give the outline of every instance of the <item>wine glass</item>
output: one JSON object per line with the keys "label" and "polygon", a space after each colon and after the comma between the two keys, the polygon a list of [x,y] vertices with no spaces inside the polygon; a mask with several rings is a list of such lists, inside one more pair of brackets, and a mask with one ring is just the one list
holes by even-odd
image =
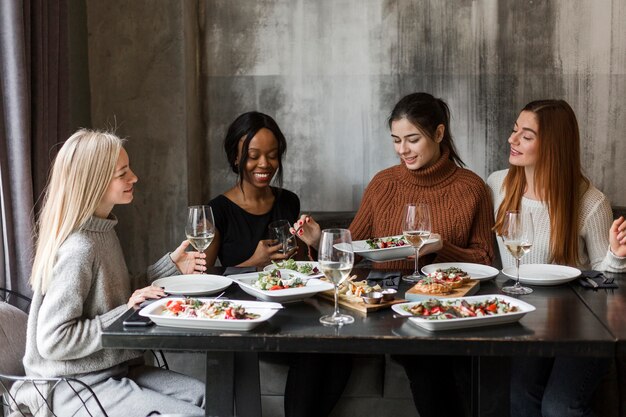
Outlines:
{"label": "wine glass", "polygon": [[431,220],[430,209],[428,205],[423,203],[409,203],[405,205],[403,212],[403,237],[415,248],[415,269],[412,275],[403,276],[403,280],[410,282],[417,282],[423,278],[419,270],[419,250],[429,238],[431,234]]}
{"label": "wine glass", "polygon": [[290,232],[290,225],[289,221],[285,220],[276,220],[268,225],[269,238],[278,242],[282,244],[282,248],[277,252],[286,254],[295,247],[295,240],[294,236]]}
{"label": "wine glass", "polygon": [[520,260],[525,254],[529,252],[533,244],[534,232],[532,217],[530,213],[524,213],[517,211],[507,211],[505,215],[503,228],[501,236],[505,246],[515,259],[516,263],[516,275],[517,277],[515,285],[503,287],[502,291],[508,294],[520,295],[532,293],[533,289],[520,285],[519,276]]}
{"label": "wine glass", "polygon": [[354,256],[350,231],[346,229],[326,229],[322,231],[319,245],[318,258],[321,270],[329,281],[333,283],[334,287],[334,311],[332,315],[326,315],[319,318],[320,322],[326,325],[334,325],[338,326],[353,323],[354,319],[352,316],[339,313],[338,304],[338,285],[342,283],[349,275],[352,269],[354,261]]}
{"label": "wine glass", "polygon": [[211,207],[207,205],[201,205],[199,206],[192,206],[188,208],[188,219],[185,228],[186,237],[194,248],[201,253],[207,249],[213,240],[215,235],[215,227],[213,215]]}

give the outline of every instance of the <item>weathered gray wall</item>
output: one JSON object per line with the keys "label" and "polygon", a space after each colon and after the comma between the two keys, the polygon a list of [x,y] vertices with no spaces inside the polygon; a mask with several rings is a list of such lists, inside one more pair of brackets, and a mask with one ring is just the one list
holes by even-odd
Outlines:
{"label": "weathered gray wall", "polygon": [[119,133],[130,138],[128,146],[133,166],[140,178],[133,206],[116,209],[121,218],[120,235],[133,271],[182,239],[186,205],[206,201],[235,184],[227,166],[221,143],[228,124],[240,113],[254,109],[273,115],[288,137],[285,186],[301,195],[303,210],[356,210],[368,181],[378,171],[397,162],[385,121],[395,101],[413,91],[428,91],[447,100],[452,110],[452,131],[463,160],[482,177],[507,165],[508,146],[506,140],[520,108],[531,99],[562,97],[573,105],[581,126],[584,167],[590,179],[618,205],[626,206],[626,189],[620,179],[626,154],[621,121],[626,110],[626,0],[481,0],[285,0],[279,1],[179,0],[86,0],[89,38],[89,80],[91,87],[91,116],[94,127],[117,124]]}
{"label": "weathered gray wall", "polygon": [[618,175],[626,155],[626,145],[619,122],[626,108],[626,1],[464,0],[397,0],[247,1],[205,0],[202,73],[205,85],[205,120],[209,121],[208,137],[212,196],[233,185],[234,178],[229,175],[220,144],[228,123],[239,113],[256,108],[274,116],[285,131],[289,143],[285,186],[299,193],[304,210],[356,210],[363,188],[377,171],[396,163],[385,119],[400,96],[416,91],[428,91],[446,100],[452,109],[452,130],[463,160],[482,177],[507,166],[508,150],[506,139],[522,105],[539,98],[565,98],[574,108],[581,124],[584,165],[589,176],[617,205],[626,205],[626,191]]}

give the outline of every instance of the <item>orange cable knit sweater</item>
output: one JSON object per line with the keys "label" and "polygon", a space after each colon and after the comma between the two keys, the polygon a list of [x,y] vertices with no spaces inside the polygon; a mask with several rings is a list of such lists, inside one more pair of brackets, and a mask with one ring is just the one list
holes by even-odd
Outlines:
{"label": "orange cable knit sweater", "polygon": [[[402,212],[405,204],[411,202],[422,202],[430,205],[432,220],[432,232],[440,234],[443,240],[443,247],[434,257],[427,254],[428,262],[420,256],[420,268],[423,263],[445,262],[467,262],[491,265],[493,258],[493,238],[491,228],[494,225],[492,203],[485,184],[480,177],[471,171],[457,166],[449,157],[449,152],[444,150],[439,160],[428,168],[415,171],[410,170],[403,164],[391,167],[376,174],[367,187],[359,209],[350,227],[353,240],[358,240],[402,234]],[[414,265],[413,261],[393,261],[384,263],[375,263],[373,267],[379,269],[412,269]]]}

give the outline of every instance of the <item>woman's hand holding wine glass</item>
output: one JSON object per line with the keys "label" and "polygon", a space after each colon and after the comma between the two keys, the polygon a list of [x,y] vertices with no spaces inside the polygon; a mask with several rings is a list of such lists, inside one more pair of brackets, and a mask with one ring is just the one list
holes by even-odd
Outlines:
{"label": "woman's hand holding wine glass", "polygon": [[515,285],[511,286],[503,287],[502,291],[509,294],[520,295],[532,293],[532,289],[521,285],[519,281],[519,275],[520,261],[523,256],[530,251],[533,243],[534,235],[534,228],[531,214],[517,211],[508,211],[505,217],[503,231],[501,236],[504,244],[507,249],[515,259],[516,265],[516,273],[517,277]]}
{"label": "woman's hand holding wine glass", "polygon": [[203,253],[209,246],[213,240],[215,235],[215,228],[213,214],[210,206],[202,205],[204,206],[192,206],[188,208],[188,217],[185,229],[187,239],[191,244],[199,253]]}

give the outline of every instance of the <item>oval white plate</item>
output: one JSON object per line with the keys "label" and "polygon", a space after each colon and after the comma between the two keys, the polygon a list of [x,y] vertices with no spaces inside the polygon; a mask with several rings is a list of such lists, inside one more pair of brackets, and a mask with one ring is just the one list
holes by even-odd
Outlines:
{"label": "oval white plate", "polygon": [[[248,312],[259,314],[259,318],[247,320],[219,319],[179,317],[167,316],[163,315],[165,303],[176,298],[165,298],[157,301],[142,309],[139,314],[142,316],[148,317],[156,324],[161,326],[219,330],[248,331],[272,317],[282,306],[276,303],[268,303],[255,301],[233,300],[228,300],[234,303],[243,306]],[[201,301],[210,301],[210,299],[200,298]]]}
{"label": "oval white plate", "polygon": [[459,268],[468,273],[472,279],[479,280],[488,280],[494,278],[499,274],[499,270],[490,266],[472,263],[451,262],[449,263],[440,263],[428,265],[421,268],[422,273],[427,274],[434,272],[438,269],[445,269],[453,267]]}
{"label": "oval white plate", "polygon": [[[403,260],[415,254],[415,250],[411,245],[386,248],[371,249],[365,240],[353,241],[352,245],[354,253],[374,262],[384,262],[396,260]],[[431,244],[437,242],[439,239],[431,239],[426,240],[425,245]],[[385,237],[380,239],[387,239],[392,237],[397,238],[402,237],[402,235]]]}
{"label": "oval white plate", "polygon": [[[567,266],[548,264],[524,264],[520,266],[520,282],[528,285],[545,286],[560,285],[576,279],[582,274],[579,269]],[[502,273],[513,279],[516,279],[516,268],[513,266],[504,268]]]}
{"label": "oval white plate", "polygon": [[155,280],[152,285],[164,287],[165,292],[175,295],[208,295],[217,293],[227,288],[232,283],[232,279],[223,276],[203,274],[191,274],[189,275],[180,275],[163,278]]}

